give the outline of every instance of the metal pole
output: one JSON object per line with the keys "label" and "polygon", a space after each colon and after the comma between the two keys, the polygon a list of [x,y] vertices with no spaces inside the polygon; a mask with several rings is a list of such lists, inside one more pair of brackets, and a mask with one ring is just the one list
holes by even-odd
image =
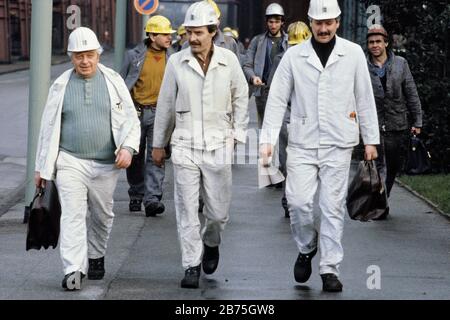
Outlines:
{"label": "metal pole", "polygon": [[118,71],[120,70],[125,52],[126,40],[126,29],[127,7],[127,0],[116,0],[116,10],[115,33],[115,47],[114,62],[115,70]]}
{"label": "metal pole", "polygon": [[147,35],[146,37],[146,30],[145,32],[146,25],[150,17],[149,15],[142,15],[142,40],[146,39]]}
{"label": "metal pole", "polygon": [[28,222],[29,210],[28,204],[32,201],[35,189],[34,180],[35,157],[37,146],[37,138],[39,133],[41,118],[47,97],[50,84],[51,56],[52,42],[52,28],[53,0],[32,0],[31,39],[30,72],[29,106],[28,129],[27,162],[26,190],[25,199],[25,205],[24,223]]}

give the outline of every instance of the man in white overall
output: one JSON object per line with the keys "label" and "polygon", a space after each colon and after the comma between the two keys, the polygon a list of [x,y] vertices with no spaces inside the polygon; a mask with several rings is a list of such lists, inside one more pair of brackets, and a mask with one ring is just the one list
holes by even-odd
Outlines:
{"label": "man in white overall", "polygon": [[[87,273],[89,280],[101,280],[105,274],[104,261],[108,240],[114,220],[113,205],[113,195],[121,169],[129,167],[133,156],[139,150],[140,132],[140,123],[129,92],[125,83],[118,73],[99,63],[102,48],[94,32],[86,27],[79,27],[70,34],[68,42],[68,52],[74,66],[57,78],[50,89],[42,118],[36,156],[35,175],[36,186],[40,186],[47,180],[55,180],[61,204],[60,241],[60,251],[65,275],[62,282],[62,287],[67,290],[81,290],[81,281]],[[88,210],[91,214],[89,226],[86,221]]]}
{"label": "man in white overall", "polygon": [[[200,264],[206,274],[212,274],[218,266],[221,235],[228,221],[231,198],[232,174],[231,169],[234,141],[245,143],[248,120],[248,86],[236,55],[232,52],[213,44],[217,29],[217,16],[212,6],[204,0],[191,5],[187,11],[184,24],[186,29],[190,46],[171,56],[167,65],[157,105],[153,144],[153,160],[158,165],[163,165],[165,153],[164,147],[171,136],[172,159],[174,170],[174,197],[178,231],[182,256],[182,265],[185,270],[185,276],[180,283],[182,288],[199,288]],[[200,189],[203,196],[205,224],[202,230],[198,214]]]}
{"label": "man in white overall", "polygon": [[[291,113],[287,153],[287,172],[286,193],[291,221],[291,229],[299,251],[298,257],[294,267],[294,275],[296,282],[305,283],[311,275],[311,261],[316,253],[319,241],[321,259],[319,271],[323,282],[323,290],[334,292],[342,290],[342,283],[338,280],[339,266],[343,258],[342,239],[349,172],[353,147],[359,143],[360,132],[365,146],[365,159],[370,160],[377,157],[375,145],[379,144],[379,136],[376,109],[371,82],[364,53],[360,46],[337,36],[336,32],[339,26],[340,9],[336,0],[312,0],[308,11],[313,37],[299,45],[289,49],[285,54],[274,76],[267,103],[260,143],[260,154],[265,164],[271,155],[277,139],[287,105],[291,100]],[[319,204],[321,212],[320,234],[314,227],[313,201],[320,182]]]}

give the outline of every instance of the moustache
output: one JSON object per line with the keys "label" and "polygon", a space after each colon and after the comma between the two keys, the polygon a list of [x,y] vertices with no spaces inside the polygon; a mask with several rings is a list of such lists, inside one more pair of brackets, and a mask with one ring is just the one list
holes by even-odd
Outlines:
{"label": "moustache", "polygon": [[328,36],[331,34],[328,32],[321,32],[317,34],[320,36]]}
{"label": "moustache", "polygon": [[191,42],[188,43],[192,46],[193,45],[201,45],[201,43],[196,41],[193,41]]}

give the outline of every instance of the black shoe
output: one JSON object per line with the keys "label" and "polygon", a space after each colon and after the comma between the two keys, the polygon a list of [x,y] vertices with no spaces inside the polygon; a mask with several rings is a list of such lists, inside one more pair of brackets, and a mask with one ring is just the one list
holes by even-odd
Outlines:
{"label": "black shoe", "polygon": [[200,268],[200,264],[199,266],[188,268],[185,272],[185,276],[181,281],[181,287],[184,288],[198,288],[199,286]]}
{"label": "black shoe", "polygon": [[329,274],[321,274],[321,276],[323,284],[323,291],[332,292],[341,292],[343,287],[342,283],[341,283],[336,275],[331,273],[327,273]]}
{"label": "black shoe", "polygon": [[88,279],[93,280],[99,280],[103,279],[105,273],[104,264],[104,257],[100,257],[102,258],[92,259],[88,259],[89,263],[88,275]]}
{"label": "black shoe", "polygon": [[81,288],[82,280],[85,276],[82,272],[78,271],[76,271],[65,275],[62,281],[62,287],[68,291],[73,291],[82,289]]}
{"label": "black shoe", "polygon": [[280,182],[276,184],[273,184],[273,187],[277,189],[282,189],[283,187],[283,182]]}
{"label": "black shoe", "polygon": [[153,217],[157,215],[157,214],[161,214],[164,212],[165,208],[164,204],[161,202],[154,202],[152,203],[151,203],[145,207],[146,216],[149,217]]}
{"label": "black shoe", "polygon": [[311,265],[312,258],[314,257],[317,252],[317,248],[311,252],[307,254],[305,254],[299,253],[299,254],[294,267],[294,277],[297,282],[302,283],[306,282],[309,279],[311,275],[312,270]]}
{"label": "black shoe", "polygon": [[142,200],[137,200],[138,199],[134,200],[130,200],[129,205],[129,211],[134,212],[141,211]]}
{"label": "black shoe", "polygon": [[203,270],[206,274],[210,274],[214,273],[217,268],[219,260],[219,248],[218,246],[214,247],[210,247],[206,245],[204,245],[204,251],[202,260],[202,264]]}

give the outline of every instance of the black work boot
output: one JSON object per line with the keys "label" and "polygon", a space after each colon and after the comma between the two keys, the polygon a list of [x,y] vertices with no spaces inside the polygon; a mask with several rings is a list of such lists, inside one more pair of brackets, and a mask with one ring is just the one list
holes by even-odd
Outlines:
{"label": "black work boot", "polygon": [[219,260],[219,248],[218,246],[214,247],[210,247],[205,244],[204,245],[204,250],[203,254],[202,263],[203,270],[206,274],[210,274],[214,273],[217,268]]}
{"label": "black work boot", "polygon": [[100,257],[102,258],[92,259],[87,259],[89,260],[88,279],[93,280],[99,280],[103,279],[105,273],[104,264],[104,257]]}
{"label": "black work boot", "polygon": [[129,211],[134,212],[140,211],[142,210],[141,206],[142,204],[142,200],[136,199],[131,199],[129,203]]}
{"label": "black work boot", "polygon": [[164,212],[165,208],[164,204],[161,202],[153,202],[151,203],[145,207],[146,217],[154,217],[158,214],[162,214]]}
{"label": "black work boot", "polygon": [[323,284],[323,289],[321,290],[328,292],[341,292],[343,287],[342,283],[341,283],[336,275],[331,273],[326,273],[328,274],[321,274],[321,276]]}
{"label": "black work boot", "polygon": [[184,288],[198,288],[199,286],[199,279],[201,270],[200,269],[200,265],[197,265],[199,266],[188,268],[185,272],[185,276],[181,281],[181,287]]}
{"label": "black work boot", "polygon": [[307,254],[305,254],[299,253],[299,254],[294,267],[294,277],[297,282],[302,283],[306,282],[309,279],[311,275],[312,270],[311,265],[312,258],[314,257],[317,252],[317,248],[311,252]]}
{"label": "black work boot", "polygon": [[65,275],[62,281],[62,286],[65,290],[70,291],[81,290],[82,279],[86,276],[81,272],[80,271],[76,271]]}

